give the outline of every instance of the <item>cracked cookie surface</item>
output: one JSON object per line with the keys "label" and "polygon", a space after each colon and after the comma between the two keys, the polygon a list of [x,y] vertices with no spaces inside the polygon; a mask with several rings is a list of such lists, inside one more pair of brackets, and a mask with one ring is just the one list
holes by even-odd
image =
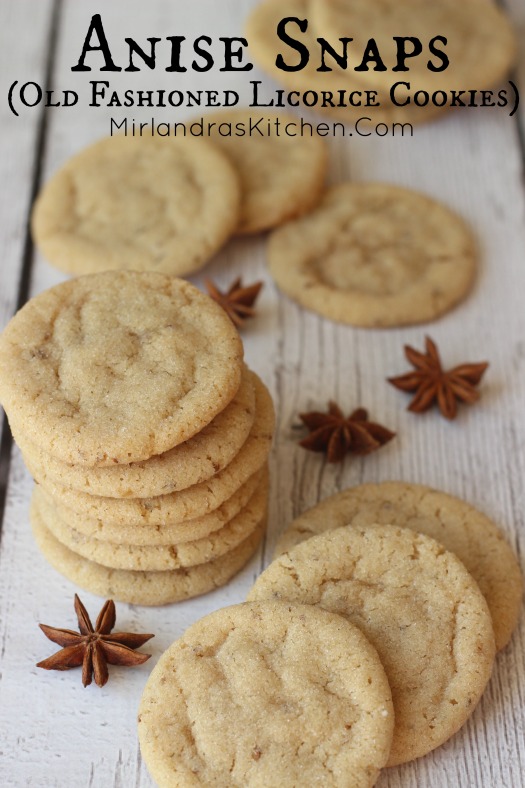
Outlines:
{"label": "cracked cookie surface", "polygon": [[278,286],[301,305],[335,321],[365,327],[388,327],[429,321],[449,310],[467,294],[473,281],[476,265],[476,254],[472,236],[462,219],[443,205],[419,193],[392,185],[375,183],[345,183],[330,189],[315,210],[306,217],[290,222],[273,232],[268,246],[270,270]]}
{"label": "cracked cookie surface", "polygon": [[265,602],[232,606],[215,612],[192,625],[162,656],[146,684],[139,711],[139,736],[142,754],[159,787],[212,785],[221,788],[296,788],[318,785],[328,788],[367,788],[373,785],[387,758],[392,735],[393,719],[390,690],[377,653],[359,630],[341,617],[313,607]]}
{"label": "cracked cookie surface", "polygon": [[188,282],[160,274],[121,271],[85,276],[59,285],[31,299],[12,319],[0,338],[0,398],[16,432],[24,431],[28,439],[62,461],[93,466],[141,461],[170,449],[195,435],[229,404],[240,386],[243,350],[239,335],[222,309]]}
{"label": "cracked cookie surface", "polygon": [[433,539],[410,530],[386,525],[371,525],[364,527],[346,526],[311,538],[276,559],[257,580],[248,597],[250,601],[270,599],[293,603],[312,604],[345,616],[363,632],[377,650],[391,686],[396,721],[389,765],[396,765],[424,755],[443,743],[460,728],[473,711],[490,677],[495,653],[494,635],[490,613],[478,586],[458,558]]}
{"label": "cracked cookie surface", "polygon": [[290,550],[296,545],[313,536],[345,525],[366,526],[375,523],[409,528],[435,539],[459,558],[476,581],[487,602],[492,616],[497,649],[502,649],[508,642],[517,624],[522,605],[523,581],[518,561],[503,534],[488,517],[464,501],[441,491],[421,485],[398,482],[384,482],[377,484],[366,484],[345,490],[324,500],[295,519],[280,537],[275,549],[274,558]]}
{"label": "cracked cookie surface", "polygon": [[37,246],[51,263],[62,270],[74,274],[95,273],[113,269],[149,270],[176,276],[186,275],[200,268],[220,247],[235,229],[238,221],[240,194],[237,175],[226,157],[205,140],[193,138],[129,137],[119,135],[101,140],[70,159],[44,187],[35,204],[32,220],[33,237]]}

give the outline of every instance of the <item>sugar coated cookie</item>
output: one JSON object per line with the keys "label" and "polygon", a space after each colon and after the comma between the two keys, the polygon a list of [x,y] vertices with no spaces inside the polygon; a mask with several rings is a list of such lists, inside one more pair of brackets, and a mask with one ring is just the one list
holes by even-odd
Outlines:
{"label": "sugar coated cookie", "polygon": [[223,309],[188,282],[161,274],[129,272],[108,272],[79,278],[54,287],[30,300],[12,319],[0,338],[0,399],[15,430],[63,462],[88,465],[110,465],[140,461],[170,449],[201,431],[232,400],[241,382],[243,349],[239,335]]}
{"label": "sugar coated cookie", "polygon": [[417,192],[387,184],[345,183],[329,190],[317,208],[307,216],[288,223],[272,233],[269,244],[270,270],[278,286],[301,305],[335,321],[365,327],[384,327],[404,325],[434,320],[466,296],[472,284],[476,267],[476,254],[472,236],[462,219],[443,205]]}
{"label": "sugar coated cookie", "polygon": [[186,275],[200,268],[220,248],[238,224],[240,193],[236,172],[226,157],[206,140],[194,138],[130,137],[120,135],[101,140],[70,159],[44,187],[35,205],[32,218],[32,229],[35,243],[49,262],[62,270],[76,275],[116,269],[149,270],[172,275]]}
{"label": "sugar coated cookie", "polygon": [[511,548],[500,531],[489,518],[467,503],[443,492],[420,485],[397,482],[387,482],[378,484],[366,484],[351,488],[326,499],[294,520],[279,539],[274,554],[278,557],[309,537],[346,525],[363,527],[376,523],[409,528],[434,538],[459,558],[476,581],[487,602],[492,616],[497,648],[502,649],[508,642],[517,624],[522,605],[523,581],[519,564]]}
{"label": "sugar coated cookie", "polygon": [[139,737],[142,755],[159,788],[212,785],[221,788],[236,786],[322,786],[326,788],[370,788],[388,757],[393,725],[390,689],[377,654],[358,629],[339,616],[308,606],[260,602],[223,608],[195,623],[165,652],[150,675],[139,707]]}
{"label": "sugar coated cookie", "polygon": [[458,558],[433,539],[413,531],[392,526],[372,525],[364,527],[346,526],[308,539],[274,561],[258,579],[249,595],[249,601],[267,599],[316,605],[345,616],[362,631],[378,651],[392,690],[395,715],[395,729],[389,765],[395,765],[423,756],[444,742],[460,728],[473,711],[490,677],[495,653],[494,635],[490,613],[478,586]]}

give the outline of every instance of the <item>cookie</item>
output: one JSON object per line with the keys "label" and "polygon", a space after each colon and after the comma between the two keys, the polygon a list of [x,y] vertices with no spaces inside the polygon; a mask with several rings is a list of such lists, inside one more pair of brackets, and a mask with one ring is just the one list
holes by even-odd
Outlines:
{"label": "cookie", "polygon": [[290,222],[272,233],[268,253],[271,273],[280,289],[304,307],[332,320],[361,327],[386,327],[406,325],[433,320],[450,309],[466,296],[472,284],[476,268],[476,253],[472,235],[462,219],[443,205],[417,192],[387,184],[345,183],[329,190],[318,207],[307,217]]}
{"label": "cookie", "polygon": [[222,504],[208,514],[178,523],[158,523],[154,525],[146,523],[116,524],[99,519],[91,519],[57,503],[42,487],[38,486],[39,494],[56,513],[58,517],[67,523],[86,539],[95,539],[117,545],[152,546],[166,546],[203,539],[220,530],[241,511],[253,495],[267,473],[267,467],[263,466],[261,470],[255,473],[230,497]]}
{"label": "cookie", "polygon": [[[510,23],[502,10],[492,0],[474,0],[459,3],[455,0],[402,0],[353,0],[352,4],[344,0],[312,0],[310,8],[312,22],[318,33],[336,43],[341,36],[352,36],[351,52],[364,53],[371,38],[375,40],[386,70],[373,70],[355,73],[355,78],[369,87],[377,86],[387,91],[396,81],[405,80],[410,83],[412,93],[422,89],[430,92],[474,89],[481,90],[496,86],[505,76],[515,61],[517,52],[516,39]],[[439,68],[442,60],[426,50],[418,57],[410,57],[405,62],[410,71],[405,74],[392,72],[397,65],[397,46],[392,36],[409,36],[420,40],[424,48],[437,35],[444,37],[447,43],[437,42],[436,47],[446,53],[450,64],[442,71],[432,71],[427,65],[429,61]],[[348,59],[357,65],[356,57]],[[413,48],[409,41],[407,49]]]}
{"label": "cookie", "polygon": [[318,786],[325,788],[367,788],[373,785],[388,757],[393,725],[390,689],[377,654],[356,627],[340,617],[310,606],[266,602],[237,605],[219,610],[196,622],[164,653],[148,679],[139,708],[139,740],[143,757],[157,785],[165,787],[211,785],[221,788],[236,786]]}
{"label": "cookie", "polygon": [[35,488],[35,507],[45,527],[63,544],[71,550],[89,560],[110,568],[129,570],[166,571],[203,564],[215,559],[234,549],[253,532],[266,514],[268,491],[268,476],[259,485],[245,506],[228,522],[222,528],[203,538],[178,544],[150,546],[142,546],[112,543],[85,536],[60,518],[50,502]]}
{"label": "cookie", "polygon": [[478,586],[458,558],[433,539],[410,530],[387,525],[371,525],[364,527],[346,526],[311,538],[274,561],[258,579],[248,597],[252,601],[268,599],[317,605],[345,616],[361,630],[377,650],[391,686],[395,715],[395,729],[388,765],[395,765],[423,756],[444,742],[460,728],[472,712],[490,677],[495,653],[494,635],[490,613]]}
{"label": "cookie", "polygon": [[366,484],[351,488],[326,499],[294,520],[278,541],[274,556],[281,555],[309,537],[346,525],[365,527],[374,523],[410,528],[435,539],[459,558],[476,581],[487,602],[492,618],[497,648],[502,649],[508,642],[517,624],[521,609],[523,590],[523,581],[519,565],[511,548],[500,531],[489,518],[465,502],[443,492],[420,485],[397,482],[388,482],[377,484]]}
{"label": "cookie", "polygon": [[75,511],[78,515],[116,526],[131,526],[136,525],[164,526],[202,517],[216,509],[265,464],[270,449],[274,425],[274,413],[272,400],[264,384],[254,376],[256,397],[256,415],[252,429],[246,442],[231,463],[210,479],[175,493],[151,498],[133,498],[121,499],[100,497],[68,489],[50,479],[44,470],[34,468],[29,457],[25,458],[26,464],[35,479],[53,499],[59,507],[66,507]]}
{"label": "cookie", "polygon": [[35,204],[32,217],[32,233],[36,245],[49,262],[63,271],[77,275],[119,269],[151,271],[173,275],[186,275],[202,267],[224,243],[238,225],[240,193],[236,172],[226,157],[206,140],[193,138],[129,137],[119,135],[101,140],[70,159],[44,187]]}
{"label": "cookie", "polygon": [[188,282],[155,273],[109,272],[79,278],[63,283],[31,299],[10,322],[0,338],[0,399],[16,431],[63,462],[93,466],[141,461],[168,450],[197,434],[231,401],[240,386],[243,350],[239,335],[223,309]]}
{"label": "cookie", "polygon": [[[293,91],[298,91],[299,95],[308,94],[308,108],[320,114],[328,115],[348,124],[363,118],[378,123],[392,124],[398,122],[418,123],[425,122],[443,113],[443,108],[432,106],[420,107],[412,106],[398,107],[391,102],[389,91],[374,85],[363,84],[361,77],[352,70],[343,71],[328,56],[327,61],[333,69],[330,73],[317,71],[320,64],[319,45],[316,40],[319,34],[312,21],[313,7],[312,0],[267,0],[256,5],[249,15],[246,26],[246,36],[250,45],[250,53],[254,61],[275,80]],[[277,26],[282,19],[289,17],[309,21],[308,29],[303,32],[294,24],[287,28],[289,35],[295,35],[311,54],[309,62],[298,71],[288,71],[277,68],[275,61],[278,54],[282,54],[288,64],[298,64],[299,56],[295,50],[283,44],[277,33]],[[361,106],[338,106],[340,93],[347,98],[353,92],[355,103],[361,101]],[[374,90],[377,94],[373,102],[378,106],[366,106],[366,89]],[[332,94],[333,107],[328,103],[323,107],[322,103],[323,94]],[[365,134],[370,130],[365,121],[359,129]],[[319,95],[318,103],[311,103],[314,91]]]}
{"label": "cookie", "polygon": [[44,525],[36,508],[31,506],[31,521],[34,537],[43,555],[54,568],[76,585],[99,596],[133,604],[151,606],[168,604],[199,596],[226,584],[249,560],[258,548],[265,530],[265,520],[261,522],[256,530],[235,549],[211,562],[177,570],[156,572],[117,570],[108,568],[82,557],[59,542]]}
{"label": "cookie", "polygon": [[[209,129],[209,137],[234,164],[241,183],[241,212],[237,233],[248,234],[260,232],[276,226],[291,218],[309,211],[319,200],[323,189],[327,167],[327,154],[325,144],[321,138],[297,134],[298,118],[289,114],[270,112],[258,113],[253,110],[226,110],[204,116],[205,129]],[[223,136],[230,127],[235,131],[231,136]],[[289,126],[294,136],[288,136],[286,130]]]}
{"label": "cookie", "polygon": [[244,367],[239,389],[230,403],[200,432],[185,442],[162,454],[138,463],[122,464],[111,467],[89,467],[62,463],[44,450],[27,441],[24,433],[14,432],[14,436],[25,457],[30,457],[31,466],[41,473],[45,472],[49,477],[63,486],[93,495],[118,498],[139,497],[150,497],[171,493],[205,481],[228,465],[239,451],[246,440],[253,425],[255,414],[255,397],[252,373]]}

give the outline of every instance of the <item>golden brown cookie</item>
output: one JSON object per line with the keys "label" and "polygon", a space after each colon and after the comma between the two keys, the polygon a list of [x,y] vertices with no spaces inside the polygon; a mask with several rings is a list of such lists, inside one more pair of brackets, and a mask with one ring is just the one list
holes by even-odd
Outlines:
{"label": "golden brown cookie", "polygon": [[500,531],[489,518],[465,502],[443,492],[420,485],[398,482],[386,482],[378,484],[366,484],[351,488],[326,499],[294,520],[282,535],[275,548],[275,557],[290,550],[296,545],[312,536],[346,525],[365,527],[375,523],[410,528],[435,539],[459,558],[476,581],[487,602],[492,617],[497,649],[502,649],[508,642],[516,626],[521,610],[523,590],[523,581],[519,565],[511,548]]}
{"label": "golden brown cookie", "polygon": [[237,227],[240,195],[236,172],[226,157],[206,140],[194,138],[135,137],[119,135],[101,140],[70,159],[44,187],[36,202],[32,218],[32,231],[36,245],[51,263],[62,270],[76,275],[116,269],[149,270],[176,276],[186,275],[198,269],[210,259]]}
{"label": "golden brown cookie", "polygon": [[458,558],[433,539],[410,530],[386,525],[370,525],[365,527],[346,526],[308,539],[274,561],[257,580],[248,597],[250,601],[270,599],[293,603],[312,604],[343,615],[360,628],[377,650],[391,686],[395,715],[395,729],[389,765],[395,765],[423,756],[444,742],[460,728],[473,711],[490,677],[495,653],[494,635],[490,613],[478,586]]}
{"label": "golden brown cookie", "polygon": [[344,183],[329,190],[317,208],[307,216],[288,223],[271,234],[268,253],[271,273],[280,289],[304,307],[335,321],[363,327],[390,327],[430,321],[449,310],[467,295],[473,282],[477,262],[473,238],[463,220],[445,206],[417,192],[388,184],[372,183]]}
{"label": "golden brown cookie", "polygon": [[0,338],[0,399],[15,430],[63,462],[93,466],[140,461],[170,449],[201,431],[232,400],[241,382],[243,348],[238,334],[224,310],[190,283],[161,274],[120,271],[86,276],[57,285],[33,298],[14,316]]}
{"label": "golden brown cookie", "polygon": [[390,689],[377,654],[358,629],[340,617],[310,606],[260,602],[221,609],[193,624],[162,656],[147,682],[139,709],[139,736],[142,755],[156,783],[164,788],[205,785],[226,788],[234,786],[353,788],[371,788],[388,757],[393,725]]}

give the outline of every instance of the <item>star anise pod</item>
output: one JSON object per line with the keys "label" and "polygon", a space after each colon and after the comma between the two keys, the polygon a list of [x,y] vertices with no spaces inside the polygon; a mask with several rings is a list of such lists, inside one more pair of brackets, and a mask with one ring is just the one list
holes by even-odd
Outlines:
{"label": "star anise pod", "polygon": [[299,414],[302,421],[310,431],[309,435],[300,441],[300,445],[308,450],[326,453],[328,462],[338,462],[343,460],[345,454],[350,453],[362,455],[367,454],[379,448],[391,440],[396,435],[383,426],[374,422],[369,421],[367,410],[360,408],[355,410],[346,418],[339,406],[334,402],[330,400],[327,414],[315,411]]}
{"label": "star anise pod", "polygon": [[232,321],[238,328],[242,327],[247,319],[253,317],[255,314],[254,304],[264,283],[258,282],[243,288],[240,276],[232,284],[226,292],[222,292],[211,280],[207,279],[204,282],[210,296],[214,300],[224,309]]}
{"label": "star anise pod", "polygon": [[74,605],[78,620],[79,633],[66,629],[61,629],[39,624],[46,637],[64,647],[50,657],[38,663],[37,667],[49,670],[67,670],[82,665],[82,682],[85,687],[91,683],[93,676],[97,685],[101,687],[105,685],[109,677],[108,664],[130,667],[140,665],[149,659],[151,655],[133,651],[155,636],[151,634],[139,634],[118,632],[110,634],[116,622],[115,606],[113,600],[107,600],[101,609],[94,628],[86,610],[76,593]]}
{"label": "star anise pod", "polygon": [[437,346],[430,338],[426,337],[426,352],[422,353],[409,346],[405,346],[405,356],[416,370],[387,380],[401,391],[416,392],[407,409],[416,413],[423,413],[436,402],[444,418],[451,419],[456,418],[458,401],[472,404],[478,400],[480,395],[475,387],[480,381],[488,366],[487,362],[463,364],[446,371],[443,369]]}

